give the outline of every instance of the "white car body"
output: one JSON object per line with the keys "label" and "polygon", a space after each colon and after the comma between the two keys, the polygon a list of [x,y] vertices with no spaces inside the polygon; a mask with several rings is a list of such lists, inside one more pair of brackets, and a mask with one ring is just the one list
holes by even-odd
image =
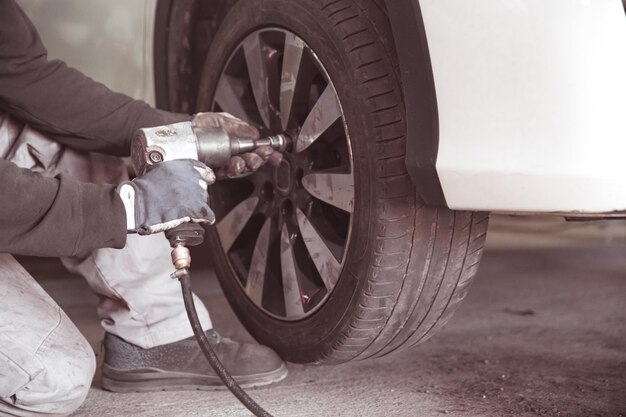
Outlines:
{"label": "white car body", "polygon": [[[626,212],[626,22],[621,0],[420,0],[436,91],[439,121],[439,140],[436,167],[447,205],[453,209],[524,213],[550,213],[580,216]],[[21,0],[21,4],[36,24],[52,57],[62,59],[115,90],[155,104],[153,45],[156,0],[110,0],[106,2],[78,0]],[[54,9],[77,11],[50,21],[49,12]]]}
{"label": "white car body", "polygon": [[448,205],[452,208],[493,211],[598,213],[626,210],[626,24],[622,3],[617,0],[479,0],[421,0],[421,4],[432,63],[439,109],[440,147],[436,166]]}

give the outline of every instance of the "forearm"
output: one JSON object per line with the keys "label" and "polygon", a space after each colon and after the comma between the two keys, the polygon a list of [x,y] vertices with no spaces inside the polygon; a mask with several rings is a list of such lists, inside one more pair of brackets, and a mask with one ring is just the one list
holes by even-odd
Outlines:
{"label": "forearm", "polygon": [[24,255],[47,256],[73,256],[87,253],[97,248],[106,247],[122,248],[126,243],[126,220],[124,207],[113,185],[100,185],[77,182],[67,177],[47,178],[0,159],[0,194],[2,198],[0,205],[0,252]]}
{"label": "forearm", "polygon": [[0,1],[0,107],[40,131],[64,144],[79,150],[100,152],[124,156],[129,154],[131,137],[138,128],[166,124],[190,119],[190,116],[170,113],[154,109],[145,103],[111,91],[106,87],[59,61],[47,59],[47,53],[33,25],[13,1]]}

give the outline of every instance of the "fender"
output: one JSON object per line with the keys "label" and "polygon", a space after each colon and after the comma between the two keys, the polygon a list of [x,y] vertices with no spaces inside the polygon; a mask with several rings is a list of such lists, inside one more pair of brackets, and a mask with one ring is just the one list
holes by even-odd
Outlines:
{"label": "fender", "polygon": [[581,217],[626,212],[626,165],[622,162],[626,149],[623,110],[626,106],[626,26],[623,0],[572,1],[568,0],[481,0],[477,2],[458,0],[386,0],[398,52],[407,112],[407,167],[420,194],[428,204],[443,205],[455,210],[554,214]]}

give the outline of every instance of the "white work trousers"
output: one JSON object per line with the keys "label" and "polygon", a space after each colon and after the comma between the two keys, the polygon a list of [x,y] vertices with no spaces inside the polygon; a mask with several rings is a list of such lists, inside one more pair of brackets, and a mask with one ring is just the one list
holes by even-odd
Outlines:
{"label": "white work trousers", "polygon": [[[0,415],[32,416],[69,414],[79,407],[86,396],[95,368],[94,354],[88,343],[65,314],[26,271],[9,254],[0,254]],[[136,345],[147,348],[174,342],[191,336],[193,332],[187,320],[179,283],[169,277],[173,270],[169,256],[170,249],[163,234],[143,237],[130,234],[125,249],[100,249],[83,258],[66,258],[61,261],[70,271],[81,274],[100,299],[97,311],[104,329]],[[126,168],[120,159],[102,155],[82,153],[66,148],[6,115],[0,114],[0,157],[11,161],[22,167],[50,176],[66,173],[81,181],[97,183],[114,183],[127,179]],[[204,329],[212,328],[208,311],[197,297],[195,301]]]}

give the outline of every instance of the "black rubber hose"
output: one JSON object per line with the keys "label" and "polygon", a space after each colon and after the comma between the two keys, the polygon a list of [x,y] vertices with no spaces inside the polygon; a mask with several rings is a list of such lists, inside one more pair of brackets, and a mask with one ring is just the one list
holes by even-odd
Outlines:
{"label": "black rubber hose", "polygon": [[257,417],[273,417],[266,411],[245,392],[228,372],[218,358],[208,340],[200,323],[195,307],[191,285],[191,279],[188,269],[178,271],[183,273],[177,274],[181,284],[185,308],[196,339],[207,360],[228,389],[239,399],[241,403]]}

